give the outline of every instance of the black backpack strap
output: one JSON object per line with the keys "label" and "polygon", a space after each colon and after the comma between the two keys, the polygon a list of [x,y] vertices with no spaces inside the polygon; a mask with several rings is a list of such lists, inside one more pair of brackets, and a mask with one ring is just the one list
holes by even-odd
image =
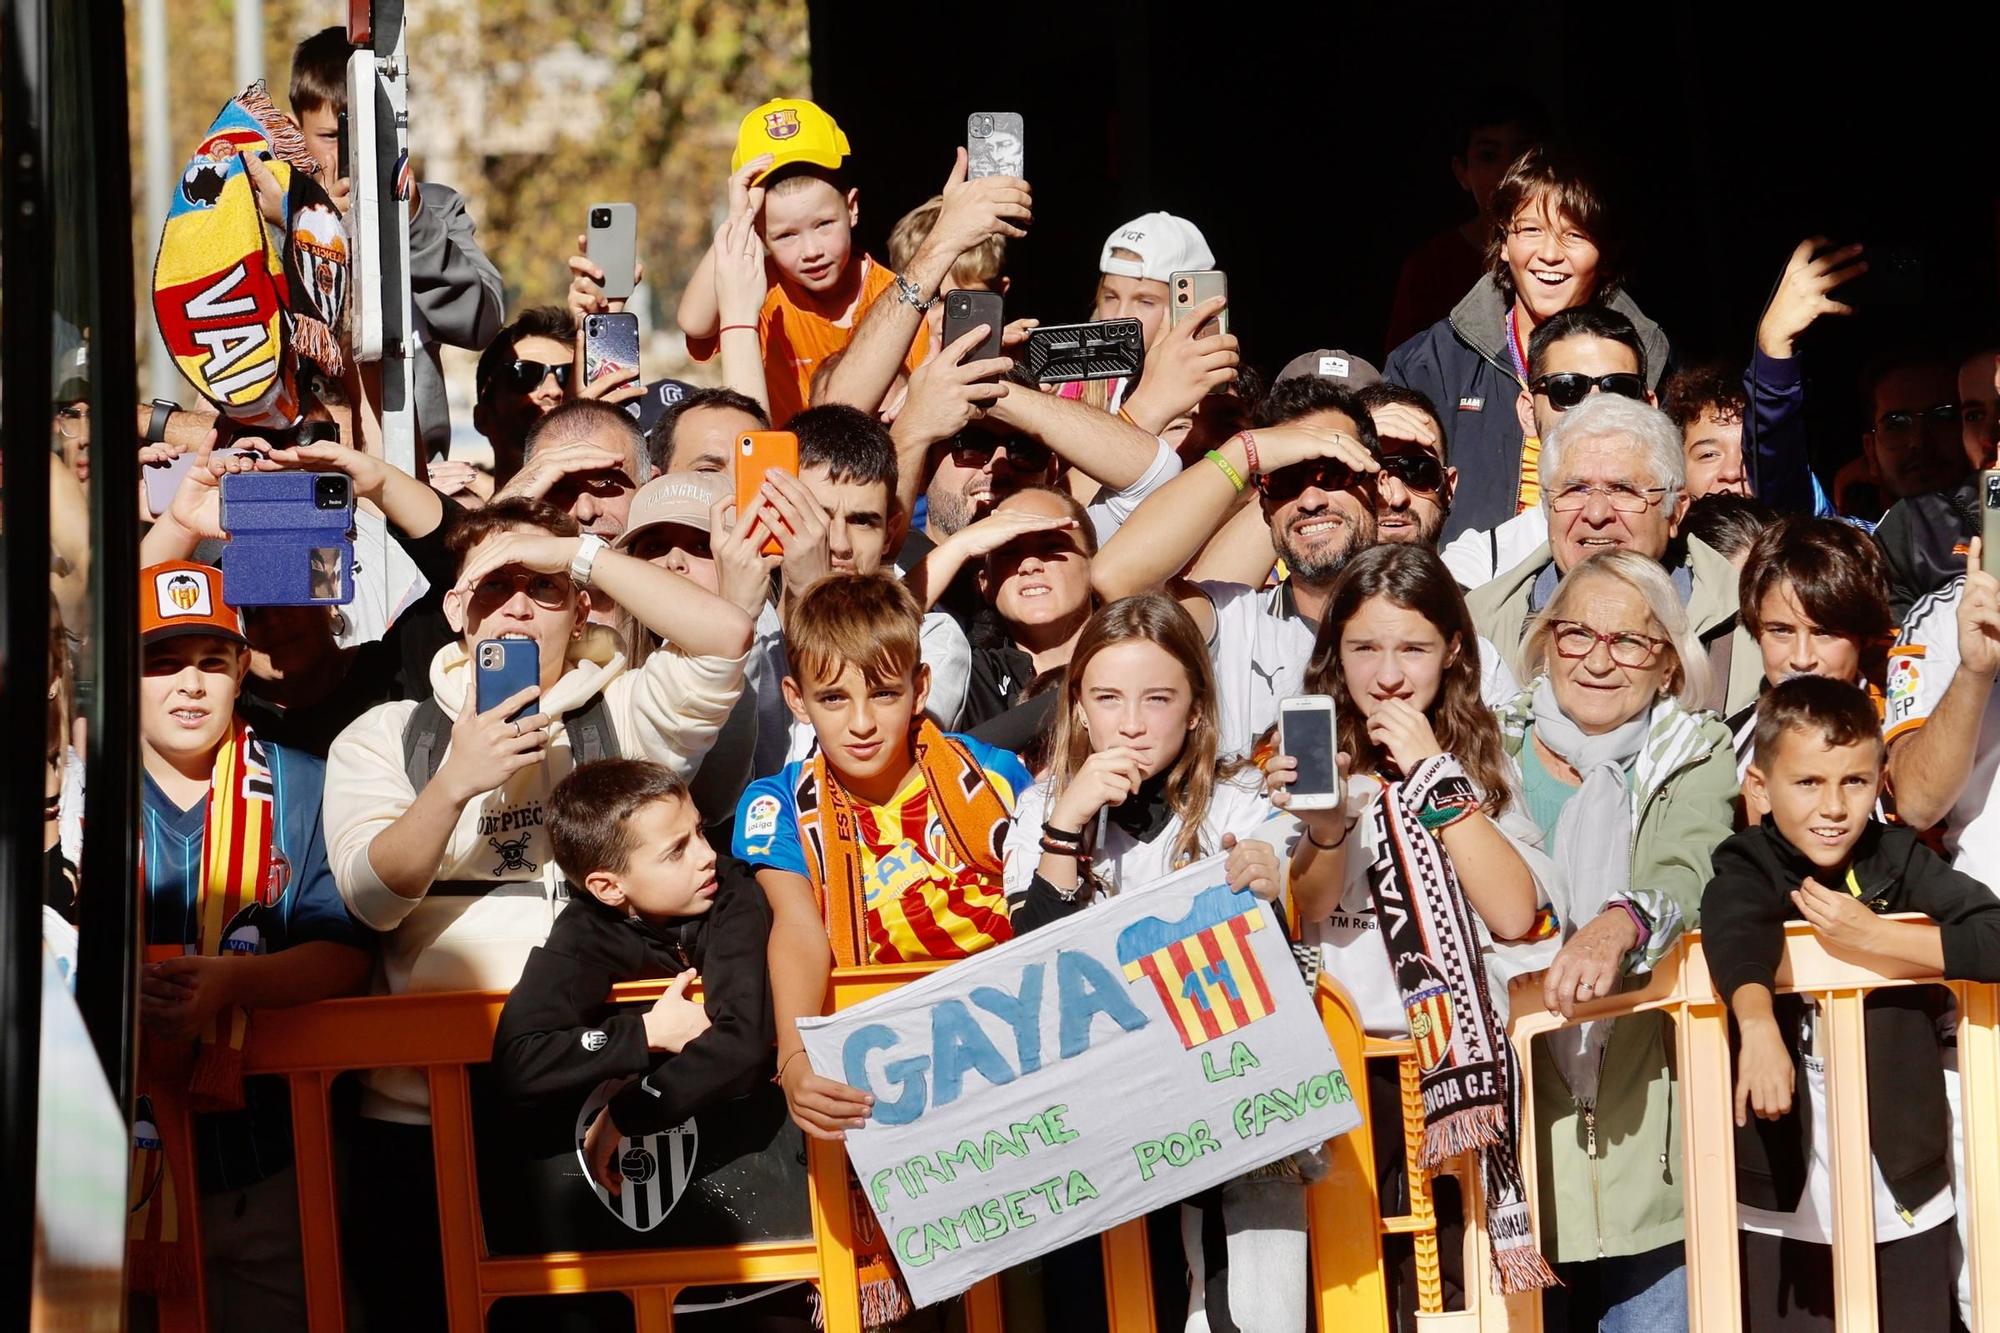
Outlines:
{"label": "black backpack strap", "polygon": [[612,725],[608,705],[601,691],[581,708],[566,715],[563,722],[569,738],[573,765],[578,765],[603,759],[621,757],[617,734]]}
{"label": "black backpack strap", "polygon": [[433,696],[426,696],[407,719],[403,733],[404,768],[413,792],[421,792],[438,771],[450,736],[452,722]]}

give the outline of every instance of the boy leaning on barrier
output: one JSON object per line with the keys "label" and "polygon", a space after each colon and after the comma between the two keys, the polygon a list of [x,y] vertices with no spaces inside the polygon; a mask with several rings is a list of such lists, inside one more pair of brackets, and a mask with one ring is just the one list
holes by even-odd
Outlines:
{"label": "boy leaning on barrier", "polygon": [[[1751,1330],[1833,1329],[1833,1271],[1826,1082],[1815,1004],[1804,996],[1774,995],[1786,920],[1805,919],[1833,951],[1888,958],[1957,980],[2000,980],[2000,898],[1922,845],[1914,831],[1871,818],[1882,785],[1883,747],[1875,706],[1862,689],[1830,678],[1803,675],[1769,689],[1760,703],[1744,798],[1764,821],[1720,844],[1702,906],[1703,938],[1715,987],[1728,1000],[1740,1037],[1735,1094],[1737,1178],[1745,1324]],[[1879,1307],[1887,1328],[1947,1330],[1952,1326],[1954,1264],[1951,1253],[1950,1120],[1939,1035],[1938,991],[1924,986],[1871,993],[1865,1011]],[[1921,911],[1930,921],[1890,921],[1882,914]]]}

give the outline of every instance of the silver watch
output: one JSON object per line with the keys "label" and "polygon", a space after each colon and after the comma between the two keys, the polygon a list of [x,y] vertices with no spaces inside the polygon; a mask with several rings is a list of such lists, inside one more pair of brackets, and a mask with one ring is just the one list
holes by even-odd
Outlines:
{"label": "silver watch", "polygon": [[569,574],[574,584],[581,589],[590,587],[592,571],[597,554],[608,546],[602,538],[593,534],[586,534],[580,539],[578,548],[569,565]]}

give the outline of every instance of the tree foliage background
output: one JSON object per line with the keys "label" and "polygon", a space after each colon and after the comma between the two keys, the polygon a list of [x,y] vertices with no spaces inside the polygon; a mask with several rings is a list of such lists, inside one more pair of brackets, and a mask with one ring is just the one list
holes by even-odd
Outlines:
{"label": "tree foliage background", "polygon": [[[419,175],[464,192],[484,248],[507,281],[508,308],[559,300],[569,278],[565,266],[591,201],[628,200],[638,204],[647,311],[654,327],[668,327],[681,281],[697,262],[713,230],[737,123],[748,109],[771,96],[810,94],[806,0],[410,0],[411,138]],[[167,0],[172,168],[175,174],[233,87],[233,0]],[[345,7],[325,0],[264,0],[265,67],[275,100],[285,109],[291,47],[306,34],[345,19]],[[134,185],[134,240],[143,312],[162,218],[145,216],[141,86],[150,73],[141,62],[139,10],[127,9]]]}

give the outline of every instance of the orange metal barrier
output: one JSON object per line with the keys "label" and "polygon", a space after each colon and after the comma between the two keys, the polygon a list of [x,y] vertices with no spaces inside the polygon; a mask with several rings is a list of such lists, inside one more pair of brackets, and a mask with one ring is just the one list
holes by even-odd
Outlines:
{"label": "orange metal barrier", "polygon": [[[1777,976],[1780,992],[1811,994],[1819,1004],[1826,1052],[1837,1333],[1876,1333],[1875,1239],[1862,1006],[1870,991],[1908,985],[1947,984],[1959,1000],[1958,1054],[1966,1170],[1956,1183],[1956,1206],[1969,1218],[1968,1261],[1972,1279],[1973,1333],[2000,1331],[2000,987],[1951,982],[1891,959],[1828,950],[1805,922],[1788,925],[1785,958]],[[1674,1020],[1683,1124],[1683,1176],[1686,1201],[1690,1327],[1698,1333],[1739,1333],[1741,1322],[1734,1155],[1733,1087],[1726,998],[1714,992],[1699,935],[1695,932],[1660,964],[1644,988],[1577,1008],[1577,1021],[1658,1010]],[[1542,1005],[1539,976],[1519,978],[1513,985],[1510,1034],[1525,1068],[1532,1039],[1566,1024]],[[1541,1328],[1539,1309],[1522,1306],[1509,1328],[1534,1333]],[[1534,1135],[1521,1136],[1523,1175],[1535,1180]],[[1524,1080],[1525,1123],[1532,1123],[1532,1080]]]}
{"label": "orange metal barrier", "polygon": [[[246,1069],[290,1078],[310,1329],[330,1333],[345,1328],[328,1089],[338,1072],[394,1066],[424,1067],[430,1082],[446,1287],[453,1333],[475,1333],[494,1301],[510,1296],[617,1290],[632,1300],[640,1333],[671,1330],[674,1295],[692,1286],[811,1279],[819,1284],[830,1333],[858,1333],[860,1326],[844,1156],[837,1146],[808,1141],[813,1238],[750,1245],[496,1257],[487,1253],[480,1224],[467,1066],[486,1062],[504,994],[453,993],[341,1000],[257,1016],[246,1053]],[[1466,1310],[1441,1313],[1432,1191],[1414,1156],[1422,1125],[1411,1044],[1364,1037],[1351,999],[1324,976],[1319,997],[1324,1024],[1364,1115],[1362,1127],[1330,1143],[1330,1172],[1308,1189],[1314,1309],[1320,1330],[1387,1330],[1381,1237],[1398,1232],[1416,1237],[1421,1325],[1435,1333],[1538,1333],[1539,1299],[1493,1295],[1478,1173],[1469,1158],[1450,1165],[1465,1197]],[[1736,1333],[1740,1326],[1733,1150],[1733,1103],[1725,1002],[1710,984],[1698,933],[1691,935],[1654,971],[1645,987],[1578,1008],[1578,1020],[1660,1010],[1675,1021],[1683,1115],[1691,1327],[1699,1333]],[[1835,956],[1804,926],[1790,926],[1779,988],[1818,998],[1828,1039],[1838,1333],[1870,1333],[1877,1328],[1862,1003],[1869,990],[1939,981],[1889,960]],[[1957,1182],[1958,1205],[1968,1212],[1975,1333],[2000,1333],[2000,1266],[2000,987],[1952,982],[1960,1006],[1959,1055],[1966,1172]],[[1379,1216],[1365,1061],[1397,1060],[1411,1187],[1408,1215]],[[1155,1321],[1145,1225],[1140,1219],[1103,1235],[1107,1304],[1113,1333],[1152,1333]],[[1526,1068],[1531,1040],[1564,1024],[1541,1004],[1539,976],[1513,985],[1511,1034]],[[835,1008],[849,1006],[926,974],[928,966],[837,972],[831,989]],[[997,1278],[965,1296],[967,1330],[990,1333],[1005,1326]],[[163,1330],[202,1329],[203,1297],[161,1303]],[[186,1118],[163,1111],[161,1130],[192,1161]],[[663,991],[663,982],[617,987],[617,1000],[650,1001]],[[1534,1134],[1520,1135],[1522,1169],[1534,1180]],[[1532,1124],[1532,1080],[1523,1080],[1524,1126]]]}
{"label": "orange metal barrier", "polygon": [[[844,1154],[838,1146],[808,1139],[813,1238],[748,1245],[497,1257],[487,1253],[481,1225],[467,1066],[488,1061],[504,994],[467,992],[345,999],[258,1014],[245,1051],[246,1072],[285,1075],[290,1083],[307,1296],[312,1333],[336,1333],[345,1328],[335,1167],[328,1103],[331,1082],[340,1072],[400,1066],[424,1067],[429,1079],[446,1289],[452,1333],[476,1333],[493,1303],[503,1297],[617,1291],[631,1299],[639,1333],[670,1331],[674,1296],[692,1286],[810,1279],[818,1283],[829,1333],[858,1333],[861,1327]],[[1365,1116],[1361,1127],[1332,1144],[1333,1169],[1308,1194],[1318,1327],[1364,1332],[1388,1329],[1379,1239],[1386,1231],[1413,1232],[1428,1249],[1427,1291],[1436,1293],[1436,1237],[1425,1176],[1415,1168],[1413,1133],[1422,1133],[1411,1044],[1364,1039],[1351,998],[1325,977],[1319,999],[1326,1027]],[[1404,1105],[1412,1180],[1410,1216],[1379,1219],[1363,1060],[1396,1058],[1404,1069]],[[1102,1236],[1110,1327],[1114,1333],[1152,1333],[1156,1325],[1145,1222],[1139,1218]],[[836,971],[831,988],[834,1009],[848,1007],[924,975],[936,965]],[[989,1279],[964,1296],[967,1333],[997,1333],[1005,1324],[998,1279]],[[169,1333],[203,1329],[205,1297],[198,1280],[193,1294],[160,1302],[160,1326]],[[166,1110],[160,1128],[181,1162],[193,1162],[187,1119]],[[663,981],[617,986],[614,999],[648,1003],[664,991]],[[1468,1209],[1476,1196],[1468,1179]]]}

